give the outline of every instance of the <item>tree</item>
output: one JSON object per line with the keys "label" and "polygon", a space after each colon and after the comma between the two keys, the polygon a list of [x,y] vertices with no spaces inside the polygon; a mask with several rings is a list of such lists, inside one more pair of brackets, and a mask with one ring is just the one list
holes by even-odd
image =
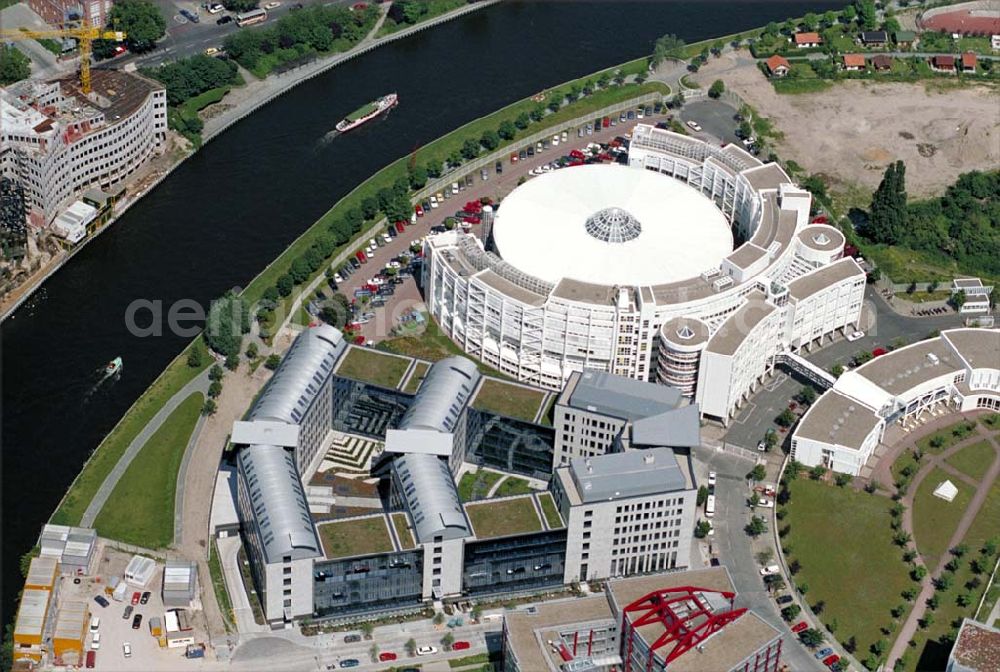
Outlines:
{"label": "tree", "polygon": [[683,60],[685,56],[685,50],[686,44],[684,40],[673,34],[666,34],[656,40],[650,62],[651,68],[656,68],[666,59],[672,59]]}
{"label": "tree", "polygon": [[775,418],[775,423],[784,428],[788,428],[795,422],[796,418],[790,409],[786,408]]}
{"label": "tree", "polygon": [[258,356],[259,352],[257,344],[255,342],[251,342],[248,346],[246,350],[246,356],[250,359],[254,359]]}
{"label": "tree", "polygon": [[454,636],[451,632],[447,632],[441,639],[440,642],[442,646],[445,650],[450,651],[453,644],[455,640]]}
{"label": "tree", "polygon": [[187,366],[191,368],[201,368],[204,363],[204,356],[200,347],[196,346],[192,348],[187,357]]}
{"label": "tree", "polygon": [[893,536],[893,542],[897,545],[903,547],[910,543],[912,536],[908,533],[904,531],[898,531]]}
{"label": "tree", "polygon": [[887,167],[882,180],[872,198],[867,226],[863,229],[866,236],[874,242],[892,245],[898,244],[904,237],[908,221],[907,198],[905,188],[905,164],[901,161],[897,161]]}
{"label": "tree", "polygon": [[798,592],[802,595],[808,594],[810,588],[807,582],[802,582],[797,585]]}
{"label": "tree", "polygon": [[487,130],[482,135],[479,143],[489,151],[495,150],[500,145],[500,138],[497,132],[493,130]]}
{"label": "tree", "polygon": [[359,627],[365,639],[371,639],[375,628],[371,622],[363,622]]}
{"label": "tree", "polygon": [[443,171],[443,162],[439,159],[436,158],[430,159],[426,162],[426,170],[429,176],[435,178],[440,177]]}
{"label": "tree", "polygon": [[208,396],[211,398],[217,398],[221,394],[223,387],[221,381],[214,381],[210,383],[208,391]]}
{"label": "tree", "polygon": [[432,619],[433,625],[440,625],[444,623],[446,619],[443,612],[436,612]]}
{"label": "tree", "polygon": [[827,469],[822,465],[816,465],[809,470],[810,479],[818,481],[822,479],[827,473]]}
{"label": "tree", "polygon": [[30,59],[12,45],[4,45],[0,47],[0,84],[5,86],[29,77],[31,72],[30,65]]}
{"label": "tree", "polygon": [[705,504],[709,495],[709,489],[703,485],[699,487],[697,493],[696,502],[696,506],[701,506]]}
{"label": "tree", "polygon": [[746,476],[747,480],[760,482],[766,478],[766,467],[762,464],[758,464],[749,472],[748,472]]}
{"label": "tree", "polygon": [[877,14],[874,0],[856,0],[855,3],[857,10],[859,26],[864,30],[874,30],[877,26]]}
{"label": "tree", "polygon": [[514,123],[509,120],[504,120],[499,126],[497,131],[500,137],[506,140],[511,140],[516,136],[517,130]]}
{"label": "tree", "polygon": [[166,22],[158,7],[148,0],[119,0],[113,5],[110,15],[110,26],[126,33],[126,45],[131,52],[142,52],[154,49],[156,41],[166,33]]}
{"label": "tree", "polygon": [[709,97],[716,99],[720,98],[722,94],[725,90],[725,83],[721,80],[715,80],[710,87],[708,91]]}
{"label": "tree", "polygon": [[823,634],[820,630],[814,628],[810,628],[800,632],[800,639],[802,643],[811,648],[815,648],[824,642],[825,638]]}
{"label": "tree", "polygon": [[953,584],[953,575],[949,573],[942,573],[934,582],[935,588],[939,591],[945,591],[951,588]]}
{"label": "tree", "polygon": [[962,607],[967,607],[971,605],[973,601],[971,594],[966,592],[959,595],[956,599],[957,604]]}
{"label": "tree", "polygon": [[835,478],[836,485],[840,487],[844,487],[851,483],[854,477],[850,474],[844,473],[839,473]]}
{"label": "tree", "polygon": [[951,295],[948,302],[955,310],[961,310],[967,300],[967,296],[964,289],[961,289]]}
{"label": "tree", "polygon": [[562,101],[556,98],[554,98],[548,103],[547,108],[553,113],[558,112],[562,105]]}
{"label": "tree", "polygon": [[209,379],[214,382],[217,381],[221,381],[224,377],[224,371],[218,364],[214,364],[209,371]]}
{"label": "tree", "polygon": [[796,480],[804,466],[794,459],[789,461],[785,468],[784,477],[789,482]]}
{"label": "tree", "polygon": [[404,646],[405,649],[410,656],[414,656],[416,652],[417,646],[415,641],[411,636],[406,642]]}
{"label": "tree", "polygon": [[784,589],[786,585],[784,578],[779,574],[773,574],[765,577],[764,581],[770,592],[777,592]]}
{"label": "tree", "polygon": [[410,188],[414,190],[418,190],[422,188],[426,185],[428,178],[428,172],[425,166],[416,165],[409,173],[408,176]]}
{"label": "tree", "polygon": [[990,539],[985,542],[980,551],[984,559],[989,559],[993,557],[997,552],[998,542],[994,539]]}
{"label": "tree", "polygon": [[749,500],[749,504],[752,509],[756,508],[760,503],[760,497],[758,492],[753,491]]}
{"label": "tree", "polygon": [[816,391],[811,385],[804,385],[797,394],[797,398],[799,402],[805,405],[811,405],[816,400]]}
{"label": "tree", "polygon": [[624,73],[620,68],[614,72],[613,80],[615,84],[620,86],[624,84],[626,77]]}
{"label": "tree", "polygon": [[231,354],[226,357],[224,363],[225,367],[231,371],[235,371],[239,365],[239,354]]}
{"label": "tree", "polygon": [[291,276],[287,273],[279,277],[276,282],[276,287],[279,293],[282,297],[286,297],[290,295],[295,284]]}
{"label": "tree", "polygon": [[685,97],[683,91],[678,91],[670,100],[668,106],[673,109],[679,109],[684,106],[685,101]]}
{"label": "tree", "polygon": [[269,355],[264,364],[265,368],[273,371],[277,369],[280,364],[281,360],[280,355],[276,354]]}
{"label": "tree", "polygon": [[481,619],[482,615],[482,608],[478,605],[474,605],[470,612],[470,616],[472,620],[478,623]]}
{"label": "tree", "polygon": [[797,618],[801,611],[801,607],[796,604],[792,604],[781,610],[781,615],[785,621],[790,622]]}
{"label": "tree", "polygon": [[821,614],[825,608],[825,601],[821,600],[815,603],[812,607],[813,612],[817,615]]}
{"label": "tree", "polygon": [[649,73],[645,71],[641,71],[635,75],[634,80],[636,84],[642,84],[648,80]]}
{"label": "tree", "polygon": [[756,554],[756,558],[759,564],[764,565],[768,565],[773,558],[774,554],[773,550],[770,548],[766,548]]}
{"label": "tree", "polygon": [[694,533],[695,537],[700,539],[706,537],[712,528],[710,522],[704,520],[700,520],[697,524],[695,528]]}
{"label": "tree", "polygon": [[258,6],[258,0],[223,0],[224,7],[228,10],[236,12],[245,12],[255,8]]}
{"label": "tree", "polygon": [[853,5],[848,5],[841,11],[841,16],[845,23],[849,23],[854,21],[857,14],[855,9]]}
{"label": "tree", "polygon": [[205,329],[203,333],[207,345],[214,351],[227,356],[240,353],[243,334],[248,333],[250,328],[249,305],[242,297],[231,291],[211,304]]}
{"label": "tree", "polygon": [[915,565],[911,571],[911,577],[915,581],[920,582],[926,577],[927,571],[926,567],[922,565]]}
{"label": "tree", "polygon": [[935,621],[933,613],[925,613],[923,618],[919,619],[918,624],[922,629],[929,628]]}
{"label": "tree", "polygon": [[755,515],[751,517],[750,521],[744,528],[746,533],[751,537],[755,538],[767,531],[766,523],[764,518]]}
{"label": "tree", "polygon": [[831,374],[835,377],[839,378],[844,372],[844,366],[838,363],[833,365],[830,369]]}
{"label": "tree", "polygon": [[545,106],[539,105],[532,109],[529,115],[532,121],[537,122],[541,121],[545,115]]}
{"label": "tree", "polygon": [[928,609],[932,610],[936,610],[939,606],[940,602],[939,596],[937,594],[933,594],[930,598],[927,599],[925,603]]}
{"label": "tree", "polygon": [[856,637],[852,635],[843,644],[845,650],[849,653],[853,654],[857,649],[857,642]]}
{"label": "tree", "polygon": [[209,398],[204,403],[201,412],[202,416],[209,416],[214,415],[217,409],[216,403],[213,399]]}
{"label": "tree", "polygon": [[461,156],[466,159],[470,160],[475,158],[479,155],[480,149],[480,142],[470,138],[464,141],[461,150]]}

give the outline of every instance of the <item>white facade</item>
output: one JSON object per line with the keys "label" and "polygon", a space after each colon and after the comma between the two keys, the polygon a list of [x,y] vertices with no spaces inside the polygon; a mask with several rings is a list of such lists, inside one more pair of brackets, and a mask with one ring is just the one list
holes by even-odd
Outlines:
{"label": "white facade", "polygon": [[908,430],[917,426],[923,419],[948,412],[969,412],[983,409],[1000,411],[1000,330],[974,329],[947,330],[939,336],[893,351],[841,376],[832,389],[819,398],[803,417],[792,436],[791,456],[806,466],[822,465],[839,472],[858,475],[882,439],[887,427],[896,424]]}
{"label": "white facade", "polygon": [[[639,124],[634,131],[628,158],[631,169],[641,168],[674,178],[701,199],[708,199],[718,209],[703,225],[711,228],[720,213],[740,245],[691,278],[664,277],[657,282],[648,281],[655,269],[644,268],[639,275],[651,284],[599,283],[611,270],[583,277],[541,277],[517,266],[518,255],[531,257],[553,246],[540,244],[524,253],[532,241],[514,218],[541,219],[562,200],[556,193],[548,203],[538,191],[546,185],[544,178],[519,188],[530,188],[529,199],[520,200],[516,189],[500,208],[493,239],[504,242],[503,226],[517,227],[513,259],[500,258],[472,236],[455,231],[429,237],[425,244],[424,286],[427,305],[443,330],[468,353],[518,380],[558,391],[574,370],[595,369],[641,380],[655,380],[675,385],[691,398],[699,384],[722,388],[706,391],[718,416],[725,418],[736,409],[735,400],[746,395],[770,367],[767,357],[805,338],[786,327],[788,284],[841,257],[844,237],[831,227],[809,226],[810,194],[796,187],[779,166],[763,163],[734,145],[721,148],[675,133]],[[728,356],[756,358],[751,362],[714,363],[711,374],[703,377],[697,371],[704,361],[703,348],[754,293],[763,293],[779,314],[761,327],[760,339]],[[841,304],[840,295],[799,308],[800,324],[810,315],[808,335],[812,340],[859,321],[860,306],[848,301],[840,313],[816,307]],[[644,238],[628,238],[635,225],[628,217],[612,217],[617,233],[602,243],[616,253]],[[664,337],[663,326],[687,318],[699,324],[697,344]],[[593,220],[577,213],[579,236],[586,236]],[[617,177],[623,169],[616,166],[590,166],[566,170],[612,171]],[[667,208],[676,183],[669,183],[660,207]],[[634,264],[653,264],[645,255],[635,255]],[[700,227],[697,216],[685,225],[687,229]],[[505,212],[507,200],[521,206]],[[596,255],[589,240],[584,254]],[[588,205],[595,208],[606,203],[590,199]],[[536,214],[527,206],[541,201]],[[605,194],[609,206],[614,195]]]}
{"label": "white facade", "polygon": [[0,167],[4,176],[19,181],[23,186],[32,224],[45,227],[78,195],[92,187],[107,189],[131,175],[156,153],[162,151],[167,129],[166,91],[162,85],[135,74],[109,70],[96,70],[93,74],[93,92],[89,98],[80,92],[74,78],[52,82],[24,81],[0,91]]}

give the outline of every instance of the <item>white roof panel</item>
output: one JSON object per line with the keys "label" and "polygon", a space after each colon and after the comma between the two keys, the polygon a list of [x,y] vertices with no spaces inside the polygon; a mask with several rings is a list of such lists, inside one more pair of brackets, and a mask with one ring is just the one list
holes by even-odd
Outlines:
{"label": "white roof panel", "polygon": [[299,426],[276,421],[256,420],[254,421],[234,421],[231,439],[232,443],[241,445],[260,444],[266,444],[294,448],[298,446]]}
{"label": "white roof panel", "polygon": [[[604,285],[649,285],[669,283],[697,276],[706,268],[715,267],[733,250],[733,237],[727,220],[710,199],[673,178],[655,172],[615,165],[587,165],[561,169],[535,178],[514,190],[502,203],[492,232],[501,257],[522,271],[553,284],[564,278]],[[621,242],[606,242],[588,231],[588,223],[597,213],[611,209],[615,212],[590,227],[627,239]]]}

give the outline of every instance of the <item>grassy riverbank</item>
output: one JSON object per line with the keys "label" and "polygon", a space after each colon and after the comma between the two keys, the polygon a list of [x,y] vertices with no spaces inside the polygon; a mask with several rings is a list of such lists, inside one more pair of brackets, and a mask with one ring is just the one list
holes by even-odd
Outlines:
{"label": "grassy riverbank", "polygon": [[[78,525],[85,511],[99,488],[132,441],[171,397],[195,377],[209,366],[212,360],[200,335],[172,361],[164,371],[138,399],[96,449],[70,487],[50,521],[55,524]],[[194,368],[187,365],[187,356],[192,349],[199,349],[202,353],[202,366]]]}
{"label": "grassy riverbank", "polygon": [[173,541],[176,486],[178,472],[189,440],[199,418],[204,396],[197,392],[187,397],[170,415],[137,454],[105,503],[95,522],[98,533],[102,536],[149,548],[164,548]]}
{"label": "grassy riverbank", "polygon": [[376,34],[376,37],[383,37],[420,24],[467,5],[467,0],[425,0],[421,4],[423,8],[423,12],[417,20],[411,23],[405,22],[397,22],[392,18],[391,13],[386,18]]}

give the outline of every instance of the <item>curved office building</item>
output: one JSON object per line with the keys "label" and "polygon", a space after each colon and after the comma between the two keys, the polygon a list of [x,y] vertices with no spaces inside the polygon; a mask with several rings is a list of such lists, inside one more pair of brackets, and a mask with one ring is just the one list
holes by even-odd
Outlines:
{"label": "curved office building", "polygon": [[[634,129],[626,167],[615,165],[579,166],[542,175],[515,189],[502,203],[493,222],[491,247],[471,235],[455,230],[428,238],[425,244],[424,286],[426,303],[443,330],[468,353],[520,381],[558,390],[573,371],[596,369],[628,377],[676,385],[700,403],[703,414],[726,419],[767,372],[779,352],[797,348],[858,322],[865,275],[853,261],[845,261],[819,281],[799,283],[809,291],[792,298],[790,285],[834,265],[843,255],[843,236],[834,227],[810,224],[811,194],[795,185],[778,164],[766,164],[734,145],[719,147],[679,134],[641,124]],[[824,299],[820,331],[796,331],[796,324],[816,322],[802,317],[802,302],[826,293],[831,289],[833,307]],[[724,358],[743,358],[738,362],[718,362],[707,375],[702,366],[712,352]],[[668,325],[687,319],[691,323],[679,332]]]}

